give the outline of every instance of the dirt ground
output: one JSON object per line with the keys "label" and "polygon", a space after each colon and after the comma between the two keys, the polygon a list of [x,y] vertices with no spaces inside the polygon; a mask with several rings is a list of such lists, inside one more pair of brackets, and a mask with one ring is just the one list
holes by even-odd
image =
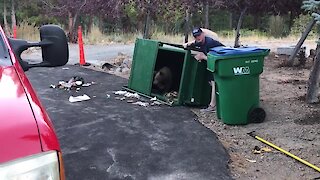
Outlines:
{"label": "dirt ground", "polygon": [[[303,159],[317,166],[320,166],[320,130],[320,104],[310,105],[305,103],[304,99],[307,88],[307,82],[312,64],[312,59],[308,59],[305,67],[285,67],[281,65],[288,58],[284,56],[278,56],[272,53],[265,59],[264,70],[260,77],[260,105],[266,111],[267,116],[264,122],[259,124],[251,124],[243,126],[231,126],[223,124],[217,117],[215,113],[202,113],[197,109],[191,109],[198,117],[199,122],[216,133],[218,137],[229,153],[231,158],[229,166],[235,179],[320,179],[320,173],[313,169],[293,159],[274,149],[270,148],[272,152],[263,152],[256,155],[252,150],[256,147],[263,148],[268,146],[249,136],[247,133],[255,131],[257,135],[269,141]],[[125,78],[129,78],[129,72],[125,73],[113,73]],[[100,69],[97,67],[91,67],[95,69]]]}
{"label": "dirt ground", "polygon": [[261,107],[265,109],[267,116],[265,122],[258,124],[251,124],[243,126],[234,126],[224,125],[221,121],[217,119],[216,114],[200,113],[198,109],[192,109],[198,116],[201,123],[208,128],[215,132],[231,156],[231,160],[229,166],[235,179],[316,179],[320,178],[319,172],[291,158],[276,150],[271,148],[271,152],[263,152],[259,154],[254,154],[253,149],[257,146],[261,148],[268,146],[253,138],[246,134],[254,130],[258,136],[265,139],[303,159],[317,166],[320,166],[320,138],[319,134],[320,122],[320,104],[310,105],[305,103],[304,99],[307,87],[307,81],[309,76],[312,60],[308,59],[307,64],[304,68],[298,67],[282,67],[281,65],[287,57],[280,57],[272,53],[265,60],[264,71],[260,77],[260,89]]}

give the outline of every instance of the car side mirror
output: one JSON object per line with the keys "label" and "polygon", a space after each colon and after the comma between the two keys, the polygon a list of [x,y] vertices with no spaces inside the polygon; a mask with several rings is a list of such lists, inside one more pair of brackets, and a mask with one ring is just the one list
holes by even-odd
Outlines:
{"label": "car side mirror", "polygon": [[[11,46],[18,60],[24,71],[26,71],[30,68],[35,67],[52,67],[61,66],[65,65],[68,61],[69,57],[69,52],[67,40],[66,36],[63,30],[59,26],[53,25],[45,25],[40,28],[40,36],[41,42],[29,42],[24,40],[8,38]],[[33,64],[27,62],[21,59],[21,53],[31,47],[41,47],[42,51],[42,62]]]}

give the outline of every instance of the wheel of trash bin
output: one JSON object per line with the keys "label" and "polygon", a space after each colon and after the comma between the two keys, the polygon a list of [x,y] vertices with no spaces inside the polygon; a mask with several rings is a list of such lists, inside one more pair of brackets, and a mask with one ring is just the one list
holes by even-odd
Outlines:
{"label": "wheel of trash bin", "polygon": [[261,123],[265,120],[266,114],[266,112],[261,108],[253,108],[250,112],[249,110],[248,119],[250,123]]}

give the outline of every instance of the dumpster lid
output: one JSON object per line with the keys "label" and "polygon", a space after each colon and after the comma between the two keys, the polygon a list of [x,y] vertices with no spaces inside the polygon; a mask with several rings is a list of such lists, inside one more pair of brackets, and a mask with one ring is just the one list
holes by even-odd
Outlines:
{"label": "dumpster lid", "polygon": [[270,50],[265,48],[253,47],[242,47],[238,48],[226,47],[221,46],[219,47],[215,47],[210,49],[209,54],[217,56],[222,56],[237,55],[250,54],[255,53],[253,54],[259,53],[257,54],[264,53],[262,54],[269,52]]}

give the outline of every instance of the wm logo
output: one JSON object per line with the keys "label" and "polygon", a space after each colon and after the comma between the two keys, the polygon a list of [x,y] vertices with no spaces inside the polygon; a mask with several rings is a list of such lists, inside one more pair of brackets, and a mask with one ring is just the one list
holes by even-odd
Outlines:
{"label": "wm logo", "polygon": [[250,68],[248,67],[235,67],[234,69],[233,67],[234,75],[243,75],[250,74]]}

